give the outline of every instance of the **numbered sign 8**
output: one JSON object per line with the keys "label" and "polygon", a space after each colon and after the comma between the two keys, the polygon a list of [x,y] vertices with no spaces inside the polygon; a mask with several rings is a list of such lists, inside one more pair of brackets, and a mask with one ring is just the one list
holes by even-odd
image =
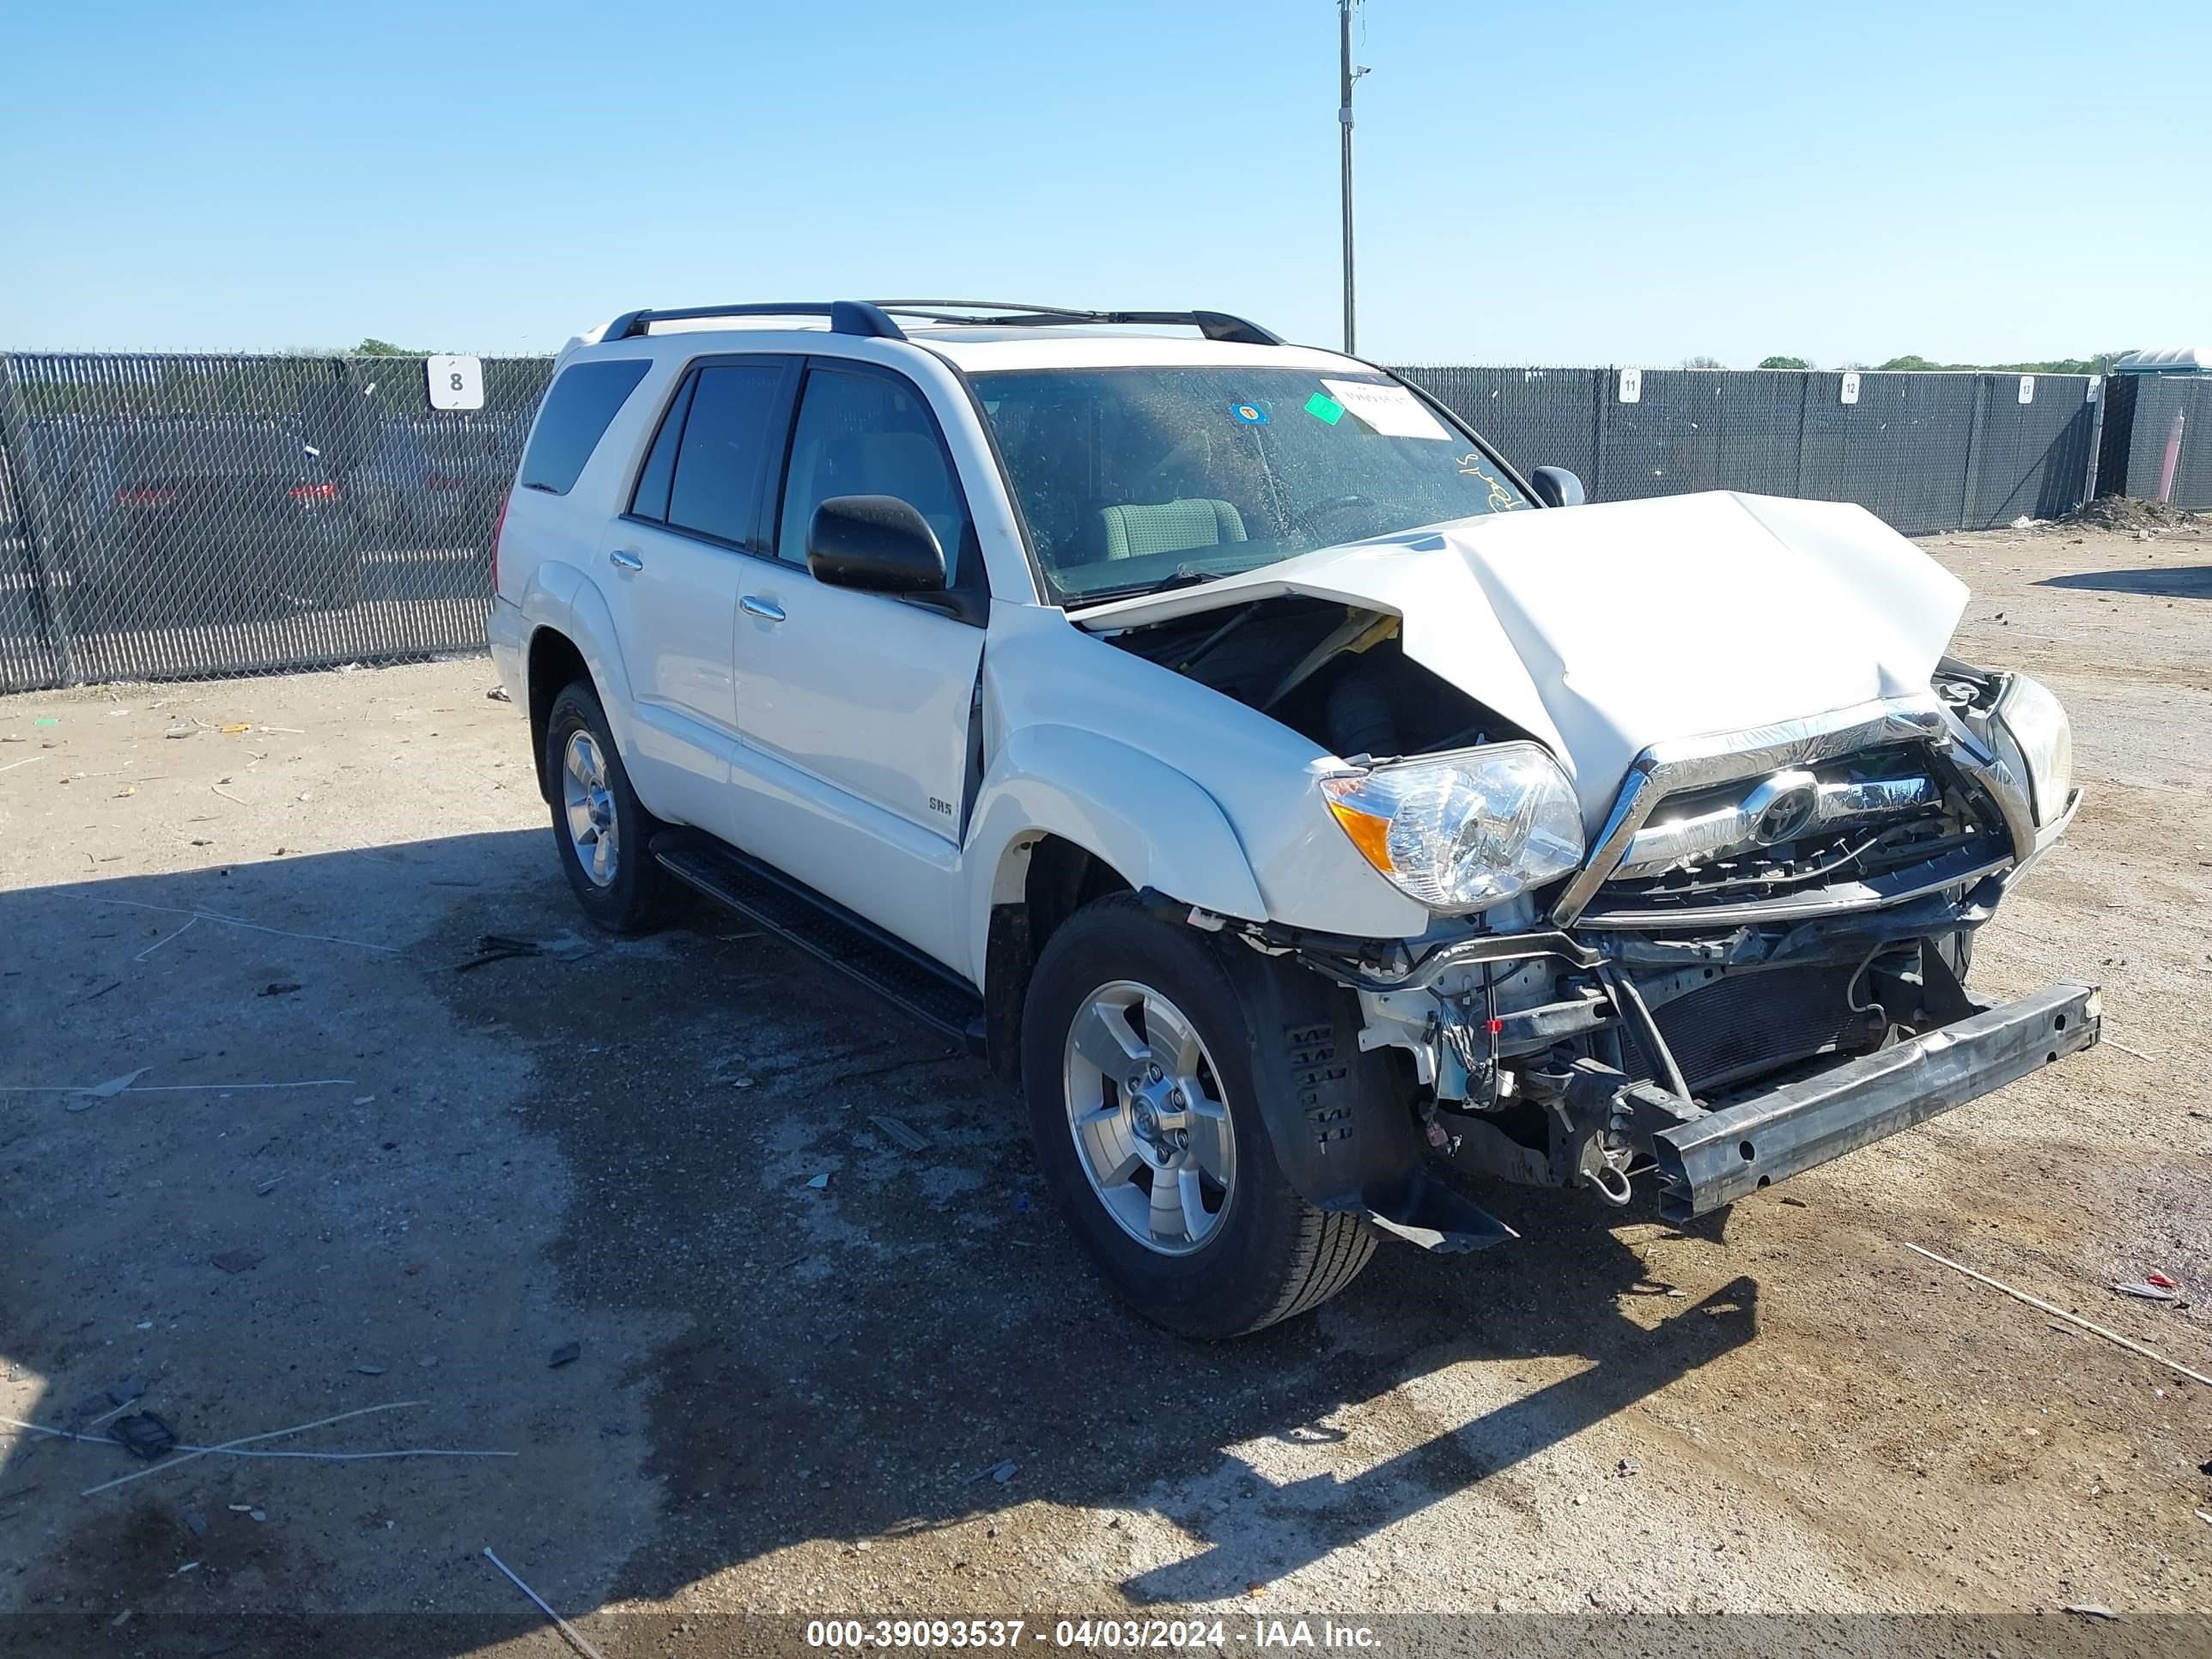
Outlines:
{"label": "numbered sign 8", "polygon": [[426,380],[429,408],[444,410],[473,410],[483,407],[483,371],[480,358],[470,355],[436,355],[426,359]]}

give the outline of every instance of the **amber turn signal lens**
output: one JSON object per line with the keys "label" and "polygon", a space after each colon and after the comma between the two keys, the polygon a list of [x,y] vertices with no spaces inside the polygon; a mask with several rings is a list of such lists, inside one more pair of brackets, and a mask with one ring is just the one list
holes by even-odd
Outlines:
{"label": "amber turn signal lens", "polygon": [[1391,826],[1390,819],[1363,811],[1358,806],[1331,796],[1328,799],[1331,811],[1355,846],[1378,871],[1389,875],[1395,869],[1389,851],[1388,842]]}

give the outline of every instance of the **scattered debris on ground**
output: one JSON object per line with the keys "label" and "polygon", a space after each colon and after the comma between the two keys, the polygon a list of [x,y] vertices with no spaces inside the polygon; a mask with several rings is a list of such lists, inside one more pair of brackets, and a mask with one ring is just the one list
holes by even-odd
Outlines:
{"label": "scattered debris on ground", "polygon": [[487,1545],[482,1553],[496,1568],[516,1585],[558,1628],[562,1635],[589,1659],[603,1659],[599,1650],[591,1644],[510,1568]]}
{"label": "scattered debris on ground", "polygon": [[2148,1281],[2115,1281],[2111,1288],[2117,1292],[2143,1299],[2159,1302],[2172,1302],[2178,1298],[2174,1291]]}
{"label": "scattered debris on ground", "polygon": [[569,963],[593,953],[592,944],[570,931],[544,940],[488,933],[478,937],[477,955],[455,965],[455,972],[466,972],[502,960],[543,957]]}
{"label": "scattered debris on ground", "polygon": [[[2212,1387],[2212,1378],[2183,1365],[2133,1340],[1908,1241],[1905,1248],[2038,1310],[2107,1340],[2142,1357],[2151,1359],[2193,1381]],[[2154,1290],[2151,1295],[2162,1295]]]}
{"label": "scattered debris on ground", "polygon": [[928,1138],[897,1117],[888,1115],[872,1115],[870,1121],[890,1139],[907,1152],[918,1153],[928,1151],[933,1144]]}
{"label": "scattered debris on ground", "polygon": [[139,1413],[116,1419],[108,1427],[112,1439],[134,1456],[150,1462],[162,1457],[177,1446],[177,1434],[163,1419],[151,1413]]}
{"label": "scattered debris on ground", "polygon": [[2212,516],[2160,501],[2114,495],[2100,496],[2057,520],[2035,522],[2059,526],[2123,532],[2149,530],[2192,529],[2212,524]]}

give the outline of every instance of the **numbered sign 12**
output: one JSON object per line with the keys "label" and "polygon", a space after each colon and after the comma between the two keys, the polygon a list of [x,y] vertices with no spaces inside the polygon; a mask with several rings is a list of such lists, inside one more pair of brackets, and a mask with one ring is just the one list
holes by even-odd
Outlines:
{"label": "numbered sign 12", "polygon": [[483,407],[483,369],[479,357],[465,355],[437,355],[426,359],[426,378],[429,408],[443,410],[475,410]]}

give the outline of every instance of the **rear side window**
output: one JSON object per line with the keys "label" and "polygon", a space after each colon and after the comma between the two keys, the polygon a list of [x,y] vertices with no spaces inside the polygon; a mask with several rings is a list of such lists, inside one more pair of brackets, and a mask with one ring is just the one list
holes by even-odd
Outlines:
{"label": "rear side window", "polygon": [[565,369],[550,387],[522,461],[519,482],[525,487],[559,495],[567,493],[574,485],[614,416],[651,367],[646,359],[581,362]]}
{"label": "rear side window", "polygon": [[708,365],[697,370],[675,459],[665,517],[668,525],[741,546],[754,544],[769,423],[776,408],[784,370],[773,363]]}

